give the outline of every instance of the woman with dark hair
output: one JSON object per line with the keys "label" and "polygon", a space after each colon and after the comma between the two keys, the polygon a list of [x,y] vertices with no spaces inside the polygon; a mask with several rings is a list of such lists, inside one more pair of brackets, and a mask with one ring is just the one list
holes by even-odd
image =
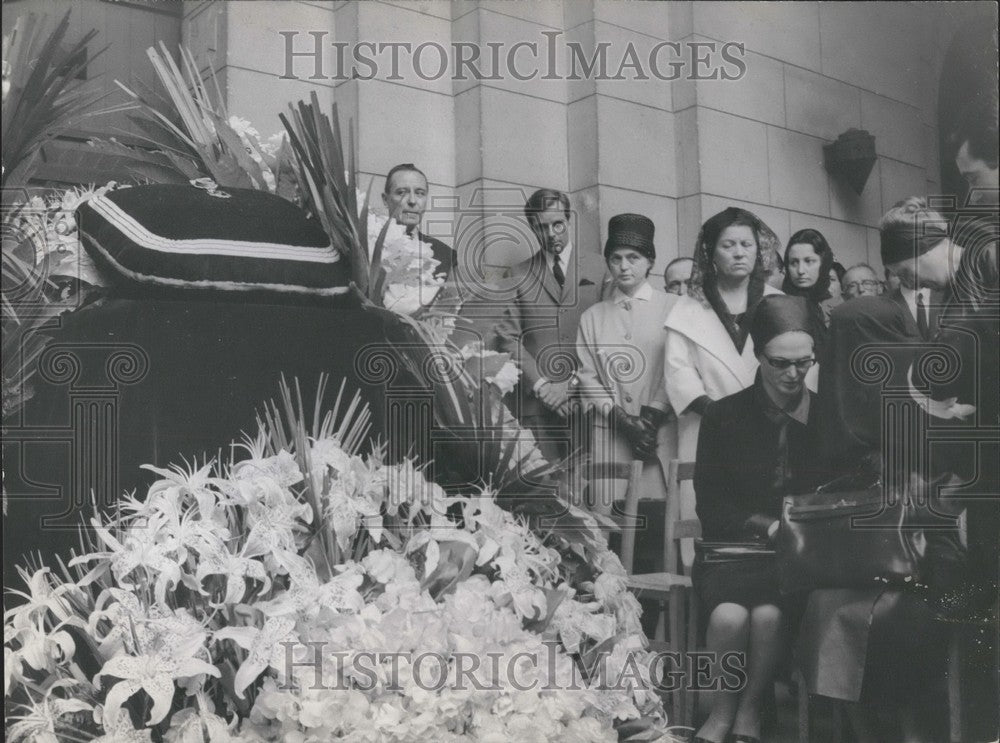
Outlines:
{"label": "woman with dark hair", "polygon": [[[653,222],[641,214],[621,214],[610,218],[604,255],[612,282],[611,296],[582,313],[576,349],[580,362],[574,384],[575,394],[585,407],[594,412],[590,452],[596,468],[589,485],[590,508],[601,513],[610,513],[613,502],[624,499],[628,483],[616,473],[635,459],[644,462],[641,486],[643,500],[659,502],[659,524],[663,520],[662,506],[666,496],[666,471],[670,460],[676,456],[676,426],[672,424],[669,402],[662,382],[665,336],[661,325],[678,297],[653,288],[648,277],[656,258]],[[649,554],[662,552],[662,529],[659,530],[660,544],[650,545]]]}
{"label": "woman with dark hair", "polygon": [[[752,386],[710,405],[700,428],[694,483],[704,539],[691,577],[703,616],[707,617],[706,646],[719,660],[729,653],[744,653],[746,681],[741,690],[719,690],[709,715],[694,739],[697,743],[729,741],[759,743],[761,729],[760,708],[787,645],[788,615],[797,613],[780,594],[776,559],[773,550],[784,495],[808,491],[822,481],[816,396],[806,388],[805,377],[815,362],[811,312],[804,298],[776,295],[763,298],[755,309],[749,329],[759,363]],[[738,558],[730,544],[728,560],[711,559],[713,543],[749,543],[739,548],[743,556]]]}
{"label": "woman with dark hair", "polygon": [[832,298],[831,288],[834,259],[833,253],[826,239],[819,231],[806,228],[794,233],[788,243],[784,256],[786,273],[782,289],[786,294],[803,297],[808,301],[812,315],[817,325],[814,335],[818,345],[822,346],[825,339],[825,331],[829,323],[829,312],[831,308],[826,302]]}
{"label": "woman with dark hair", "polygon": [[666,389],[673,408],[679,415],[679,457],[687,462],[694,459],[700,420],[708,404],[750,386],[759,365],[749,333],[749,316],[764,295],[782,293],[767,284],[767,277],[780,242],[772,230],[751,212],[731,206],[710,218],[701,228],[694,254],[694,266],[688,295],[680,298],[668,316],[665,325],[667,330],[665,372]]}

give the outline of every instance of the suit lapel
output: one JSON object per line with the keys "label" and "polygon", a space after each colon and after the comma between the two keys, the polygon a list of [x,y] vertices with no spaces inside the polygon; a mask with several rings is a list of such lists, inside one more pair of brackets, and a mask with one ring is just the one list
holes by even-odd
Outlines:
{"label": "suit lapel", "polygon": [[548,264],[543,251],[539,250],[535,255],[535,269],[541,278],[541,283],[544,289],[555,303],[561,304],[562,292]]}
{"label": "suit lapel", "polygon": [[898,288],[889,295],[890,299],[898,304],[902,310],[902,315],[904,319],[904,323],[907,334],[914,337],[920,337],[918,325],[905,299]]}
{"label": "suit lapel", "polygon": [[579,255],[575,246],[573,252],[571,259],[563,266],[565,275],[565,282],[561,292],[561,304],[565,304],[565,300],[575,295],[577,288],[577,278],[578,274],[577,267],[577,263]]}

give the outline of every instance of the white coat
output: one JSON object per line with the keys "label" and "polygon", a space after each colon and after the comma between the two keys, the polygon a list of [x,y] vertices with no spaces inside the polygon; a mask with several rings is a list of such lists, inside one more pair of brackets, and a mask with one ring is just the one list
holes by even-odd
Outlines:
{"label": "white coat", "polygon": [[[591,444],[591,460],[599,464],[616,464],[627,469],[632,461],[631,447],[622,437],[613,435],[607,417],[612,406],[618,405],[631,415],[638,415],[644,405],[667,412],[669,403],[663,381],[663,369],[666,334],[662,325],[678,298],[655,289],[647,281],[631,299],[615,289],[612,297],[589,308],[581,317],[576,350],[580,361],[576,379],[577,393],[581,401],[594,411]],[[675,417],[671,416],[658,431],[657,460],[645,462],[639,496],[645,499],[665,499],[666,474],[670,459],[677,457],[677,430]],[[627,479],[597,476],[590,481],[591,508],[606,514],[612,502],[626,497]]]}
{"label": "white coat", "polygon": [[[673,408],[680,414],[698,397],[705,395],[717,400],[745,389],[753,383],[759,365],[752,338],[748,337],[742,353],[738,352],[732,340],[715,311],[691,296],[684,296],[674,305],[665,322],[667,332],[664,371],[667,394]],[[679,416],[679,457],[684,461],[694,461],[701,415],[688,412]],[[780,290],[764,285],[764,295],[781,294]]]}

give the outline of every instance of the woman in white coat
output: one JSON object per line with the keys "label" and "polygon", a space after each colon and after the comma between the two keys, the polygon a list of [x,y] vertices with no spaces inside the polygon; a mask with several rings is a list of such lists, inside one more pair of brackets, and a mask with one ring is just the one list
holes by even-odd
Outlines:
{"label": "woman in white coat", "polygon": [[730,207],[710,218],[702,227],[695,250],[694,265],[689,293],[680,298],[666,319],[665,383],[669,400],[679,416],[679,458],[694,462],[701,416],[709,403],[745,389],[753,383],[758,365],[753,343],[748,331],[750,314],[763,296],[782,292],[767,284],[769,264],[781,244],[776,235],[755,215],[743,209]]}
{"label": "woman in white coat", "polygon": [[[678,298],[653,288],[647,278],[655,259],[653,223],[643,215],[623,214],[611,218],[604,254],[613,283],[610,297],[586,310],[581,317],[577,345],[580,363],[575,382],[577,399],[592,412],[590,507],[599,513],[610,513],[613,503],[625,498],[628,474],[632,462],[641,459],[644,463],[639,495],[643,500],[665,502],[667,464],[676,454],[676,420],[671,411],[663,383],[665,333],[662,323]],[[637,569],[647,544],[650,553],[662,553],[662,509],[658,518],[650,514],[650,529],[637,538]],[[656,532],[661,533],[660,543],[656,543]]]}
{"label": "woman in white coat", "polygon": [[[781,242],[772,230],[751,212],[730,206],[706,221],[700,231],[694,254],[694,265],[688,294],[680,298],[666,319],[665,384],[669,400],[678,417],[678,459],[687,462],[695,461],[701,419],[707,405],[753,385],[759,363],[749,333],[749,322],[752,311],[763,296],[782,292],[768,284],[768,276],[781,248]],[[684,519],[696,518],[694,490],[690,483],[684,483],[680,490],[679,516]],[[694,557],[693,546],[684,544],[681,555],[684,565],[691,567]]]}

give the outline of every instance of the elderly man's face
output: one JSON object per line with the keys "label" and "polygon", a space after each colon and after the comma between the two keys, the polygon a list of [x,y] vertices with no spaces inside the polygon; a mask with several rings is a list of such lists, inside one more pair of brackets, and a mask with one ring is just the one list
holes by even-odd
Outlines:
{"label": "elderly man's face", "polygon": [[687,294],[693,267],[693,261],[687,260],[683,260],[673,264],[667,270],[664,278],[666,292],[683,296]]}
{"label": "elderly man's face", "polygon": [[881,284],[873,270],[863,267],[856,267],[848,270],[845,274],[843,285],[843,295],[845,299],[851,299],[862,296],[878,296],[881,292]]}
{"label": "elderly man's face", "polygon": [[426,180],[419,172],[404,170],[394,174],[391,182],[382,196],[389,213],[395,220],[409,231],[419,226],[426,208],[428,195],[428,185]]}
{"label": "elderly man's face", "polygon": [[554,205],[535,215],[532,226],[535,233],[543,250],[558,254],[565,248],[569,241],[569,225],[567,217],[561,206]]}
{"label": "elderly man's face", "polygon": [[984,160],[973,157],[970,153],[968,142],[964,142],[958,152],[954,161],[960,173],[968,184],[970,189],[975,189],[974,199],[978,202],[982,202],[996,199],[997,191],[1000,186],[1000,168],[992,167]]}

